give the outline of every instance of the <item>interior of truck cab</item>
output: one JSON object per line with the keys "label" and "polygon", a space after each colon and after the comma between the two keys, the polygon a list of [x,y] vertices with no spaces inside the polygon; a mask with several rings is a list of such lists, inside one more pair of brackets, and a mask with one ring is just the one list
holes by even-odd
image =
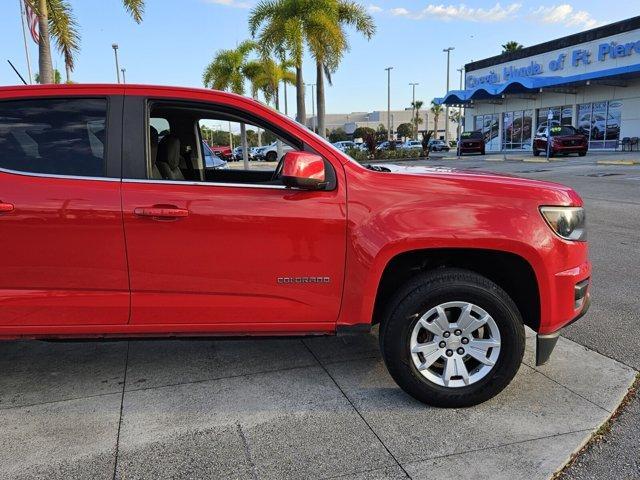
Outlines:
{"label": "interior of truck cab", "polygon": [[[273,131],[268,125],[260,124],[253,119],[244,118],[236,112],[214,111],[204,107],[165,103],[151,103],[148,109],[147,149],[147,174],[149,179],[157,180],[240,184],[283,185],[280,177],[284,152],[302,150],[303,146],[300,141]],[[243,145],[243,131],[246,138],[250,163],[248,169],[244,167],[241,149],[229,159],[232,168],[216,168],[207,164],[203,145],[217,145],[222,141],[228,143],[232,150]],[[275,141],[280,143],[276,164],[266,161],[266,157],[256,157],[251,151]]]}

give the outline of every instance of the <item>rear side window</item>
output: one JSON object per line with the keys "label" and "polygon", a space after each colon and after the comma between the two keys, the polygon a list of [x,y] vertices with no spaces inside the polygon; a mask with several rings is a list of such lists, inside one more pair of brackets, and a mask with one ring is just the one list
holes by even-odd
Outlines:
{"label": "rear side window", "polygon": [[105,168],[107,99],[74,99],[44,99],[7,101],[0,102],[0,168],[30,173],[99,177],[106,177]]}

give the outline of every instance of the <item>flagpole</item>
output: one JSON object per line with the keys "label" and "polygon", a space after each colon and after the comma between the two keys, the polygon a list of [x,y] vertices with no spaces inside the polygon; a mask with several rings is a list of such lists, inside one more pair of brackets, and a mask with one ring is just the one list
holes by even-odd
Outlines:
{"label": "flagpole", "polygon": [[26,13],[23,7],[23,0],[18,0],[20,8],[21,16],[21,21],[23,37],[25,52],[27,66],[29,79],[29,84],[32,84],[32,75],[30,61],[29,53],[26,35],[25,24],[25,19]]}

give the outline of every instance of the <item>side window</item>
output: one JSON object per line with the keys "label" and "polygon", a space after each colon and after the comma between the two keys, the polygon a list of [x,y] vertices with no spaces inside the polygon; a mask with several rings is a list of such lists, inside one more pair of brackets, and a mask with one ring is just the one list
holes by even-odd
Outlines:
{"label": "side window", "polygon": [[148,108],[148,124],[149,130],[147,148],[149,161],[148,168],[148,178],[175,181],[193,181],[217,183],[283,185],[276,170],[280,160],[287,152],[302,149],[302,144],[294,139],[278,135],[264,125],[258,125],[259,121],[242,121],[240,112],[214,112],[210,108],[158,102],[151,102]]}
{"label": "side window", "polygon": [[6,101],[0,102],[0,167],[20,172],[74,176],[105,177],[105,156],[107,99],[86,99],[68,98],[66,99],[46,99]]}

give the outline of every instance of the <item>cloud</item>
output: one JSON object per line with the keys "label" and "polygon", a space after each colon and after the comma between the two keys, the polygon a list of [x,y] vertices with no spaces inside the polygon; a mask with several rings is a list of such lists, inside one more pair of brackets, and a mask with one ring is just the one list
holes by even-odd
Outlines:
{"label": "cloud", "polygon": [[205,0],[206,3],[208,3],[225,6],[236,8],[250,8],[252,5],[252,3],[248,1],[238,0]]}
{"label": "cloud", "polygon": [[582,10],[575,10],[574,7],[568,4],[562,4],[558,5],[545,7],[541,6],[531,12],[529,16],[532,20],[546,24],[562,24],[571,27],[579,27],[585,29],[596,27],[599,23],[589,12]]}
{"label": "cloud", "polygon": [[381,12],[383,9],[377,5],[371,4],[368,7],[368,11],[373,14]]}
{"label": "cloud", "polygon": [[477,8],[469,7],[462,3],[457,5],[433,4],[428,5],[420,11],[410,11],[405,8],[400,7],[391,9],[391,13],[396,16],[402,16],[414,19],[434,18],[446,21],[456,20],[460,20],[476,22],[499,22],[513,18],[521,8],[521,3],[513,3],[509,4],[504,7],[499,3],[490,8]]}

